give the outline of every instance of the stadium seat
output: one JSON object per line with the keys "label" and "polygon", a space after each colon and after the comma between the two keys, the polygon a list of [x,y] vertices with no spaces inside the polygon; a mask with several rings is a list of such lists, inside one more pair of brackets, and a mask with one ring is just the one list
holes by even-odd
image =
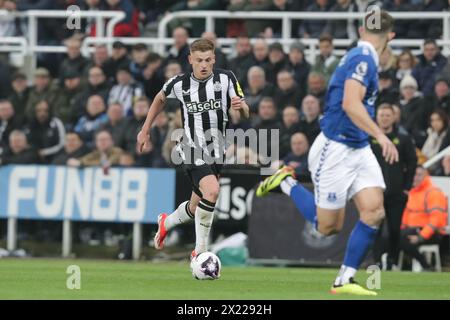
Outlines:
{"label": "stadium seat", "polygon": [[[421,245],[419,248],[419,252],[425,255],[427,262],[431,265],[433,261],[432,256],[434,253],[435,257],[435,266],[434,264],[435,271],[440,272],[442,271],[441,259],[440,258],[439,245],[435,244],[433,245]],[[413,271],[421,269],[420,264],[416,259],[412,259],[412,269]],[[402,270],[403,261],[404,259],[404,253],[402,250],[399,255],[399,259],[398,264],[399,270]]]}

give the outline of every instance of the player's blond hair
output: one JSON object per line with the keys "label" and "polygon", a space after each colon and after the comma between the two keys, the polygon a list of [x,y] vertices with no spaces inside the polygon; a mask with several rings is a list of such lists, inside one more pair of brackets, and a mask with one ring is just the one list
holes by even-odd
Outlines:
{"label": "player's blond hair", "polygon": [[190,49],[191,53],[198,51],[202,52],[213,51],[214,53],[215,47],[215,46],[213,42],[207,39],[197,39],[191,44]]}

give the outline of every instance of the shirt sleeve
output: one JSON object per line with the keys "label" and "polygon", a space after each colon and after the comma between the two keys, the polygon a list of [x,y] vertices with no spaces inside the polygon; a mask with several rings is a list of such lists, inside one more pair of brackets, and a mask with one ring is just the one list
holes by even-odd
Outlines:
{"label": "shirt sleeve", "polygon": [[244,99],[244,94],[242,89],[236,77],[232,71],[231,72],[230,70],[229,75],[228,94],[230,98],[232,98],[236,96],[241,97],[239,98]]}
{"label": "shirt sleeve", "polygon": [[176,95],[174,91],[174,86],[176,82],[176,80],[178,76],[175,76],[171,78],[164,84],[162,89],[167,99],[168,98],[176,98]]}
{"label": "shirt sleeve", "polygon": [[357,80],[366,87],[368,87],[370,82],[372,78],[377,72],[374,64],[371,60],[372,59],[369,55],[365,55],[361,54],[353,57],[349,60],[346,71],[346,80],[351,79]]}

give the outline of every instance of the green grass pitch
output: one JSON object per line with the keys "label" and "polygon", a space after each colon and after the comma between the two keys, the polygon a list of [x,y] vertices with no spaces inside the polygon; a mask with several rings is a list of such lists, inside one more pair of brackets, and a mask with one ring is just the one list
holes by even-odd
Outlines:
{"label": "green grass pitch", "polygon": [[[328,293],[331,283],[336,275],[337,269],[246,267],[223,267],[221,280],[213,281],[200,281],[192,279],[188,262],[159,263],[153,262],[128,262],[96,260],[32,259],[0,259],[0,299],[181,299],[322,299],[356,299],[352,296],[335,296]],[[381,277],[381,289],[378,296],[370,299],[450,299],[450,273],[424,273],[418,274],[407,272],[382,272]],[[68,275],[65,271],[69,265],[78,265],[81,270],[81,290],[69,290],[66,286]],[[364,285],[369,274],[362,270],[357,275],[357,279]]]}

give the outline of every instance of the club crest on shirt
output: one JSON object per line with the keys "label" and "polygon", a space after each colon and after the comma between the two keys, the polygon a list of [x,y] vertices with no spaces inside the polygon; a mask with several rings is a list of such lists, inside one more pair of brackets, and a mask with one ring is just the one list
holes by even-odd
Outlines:
{"label": "club crest on shirt", "polygon": [[214,90],[214,91],[219,92],[222,90],[222,87],[220,82],[218,81],[216,81],[213,86]]}

